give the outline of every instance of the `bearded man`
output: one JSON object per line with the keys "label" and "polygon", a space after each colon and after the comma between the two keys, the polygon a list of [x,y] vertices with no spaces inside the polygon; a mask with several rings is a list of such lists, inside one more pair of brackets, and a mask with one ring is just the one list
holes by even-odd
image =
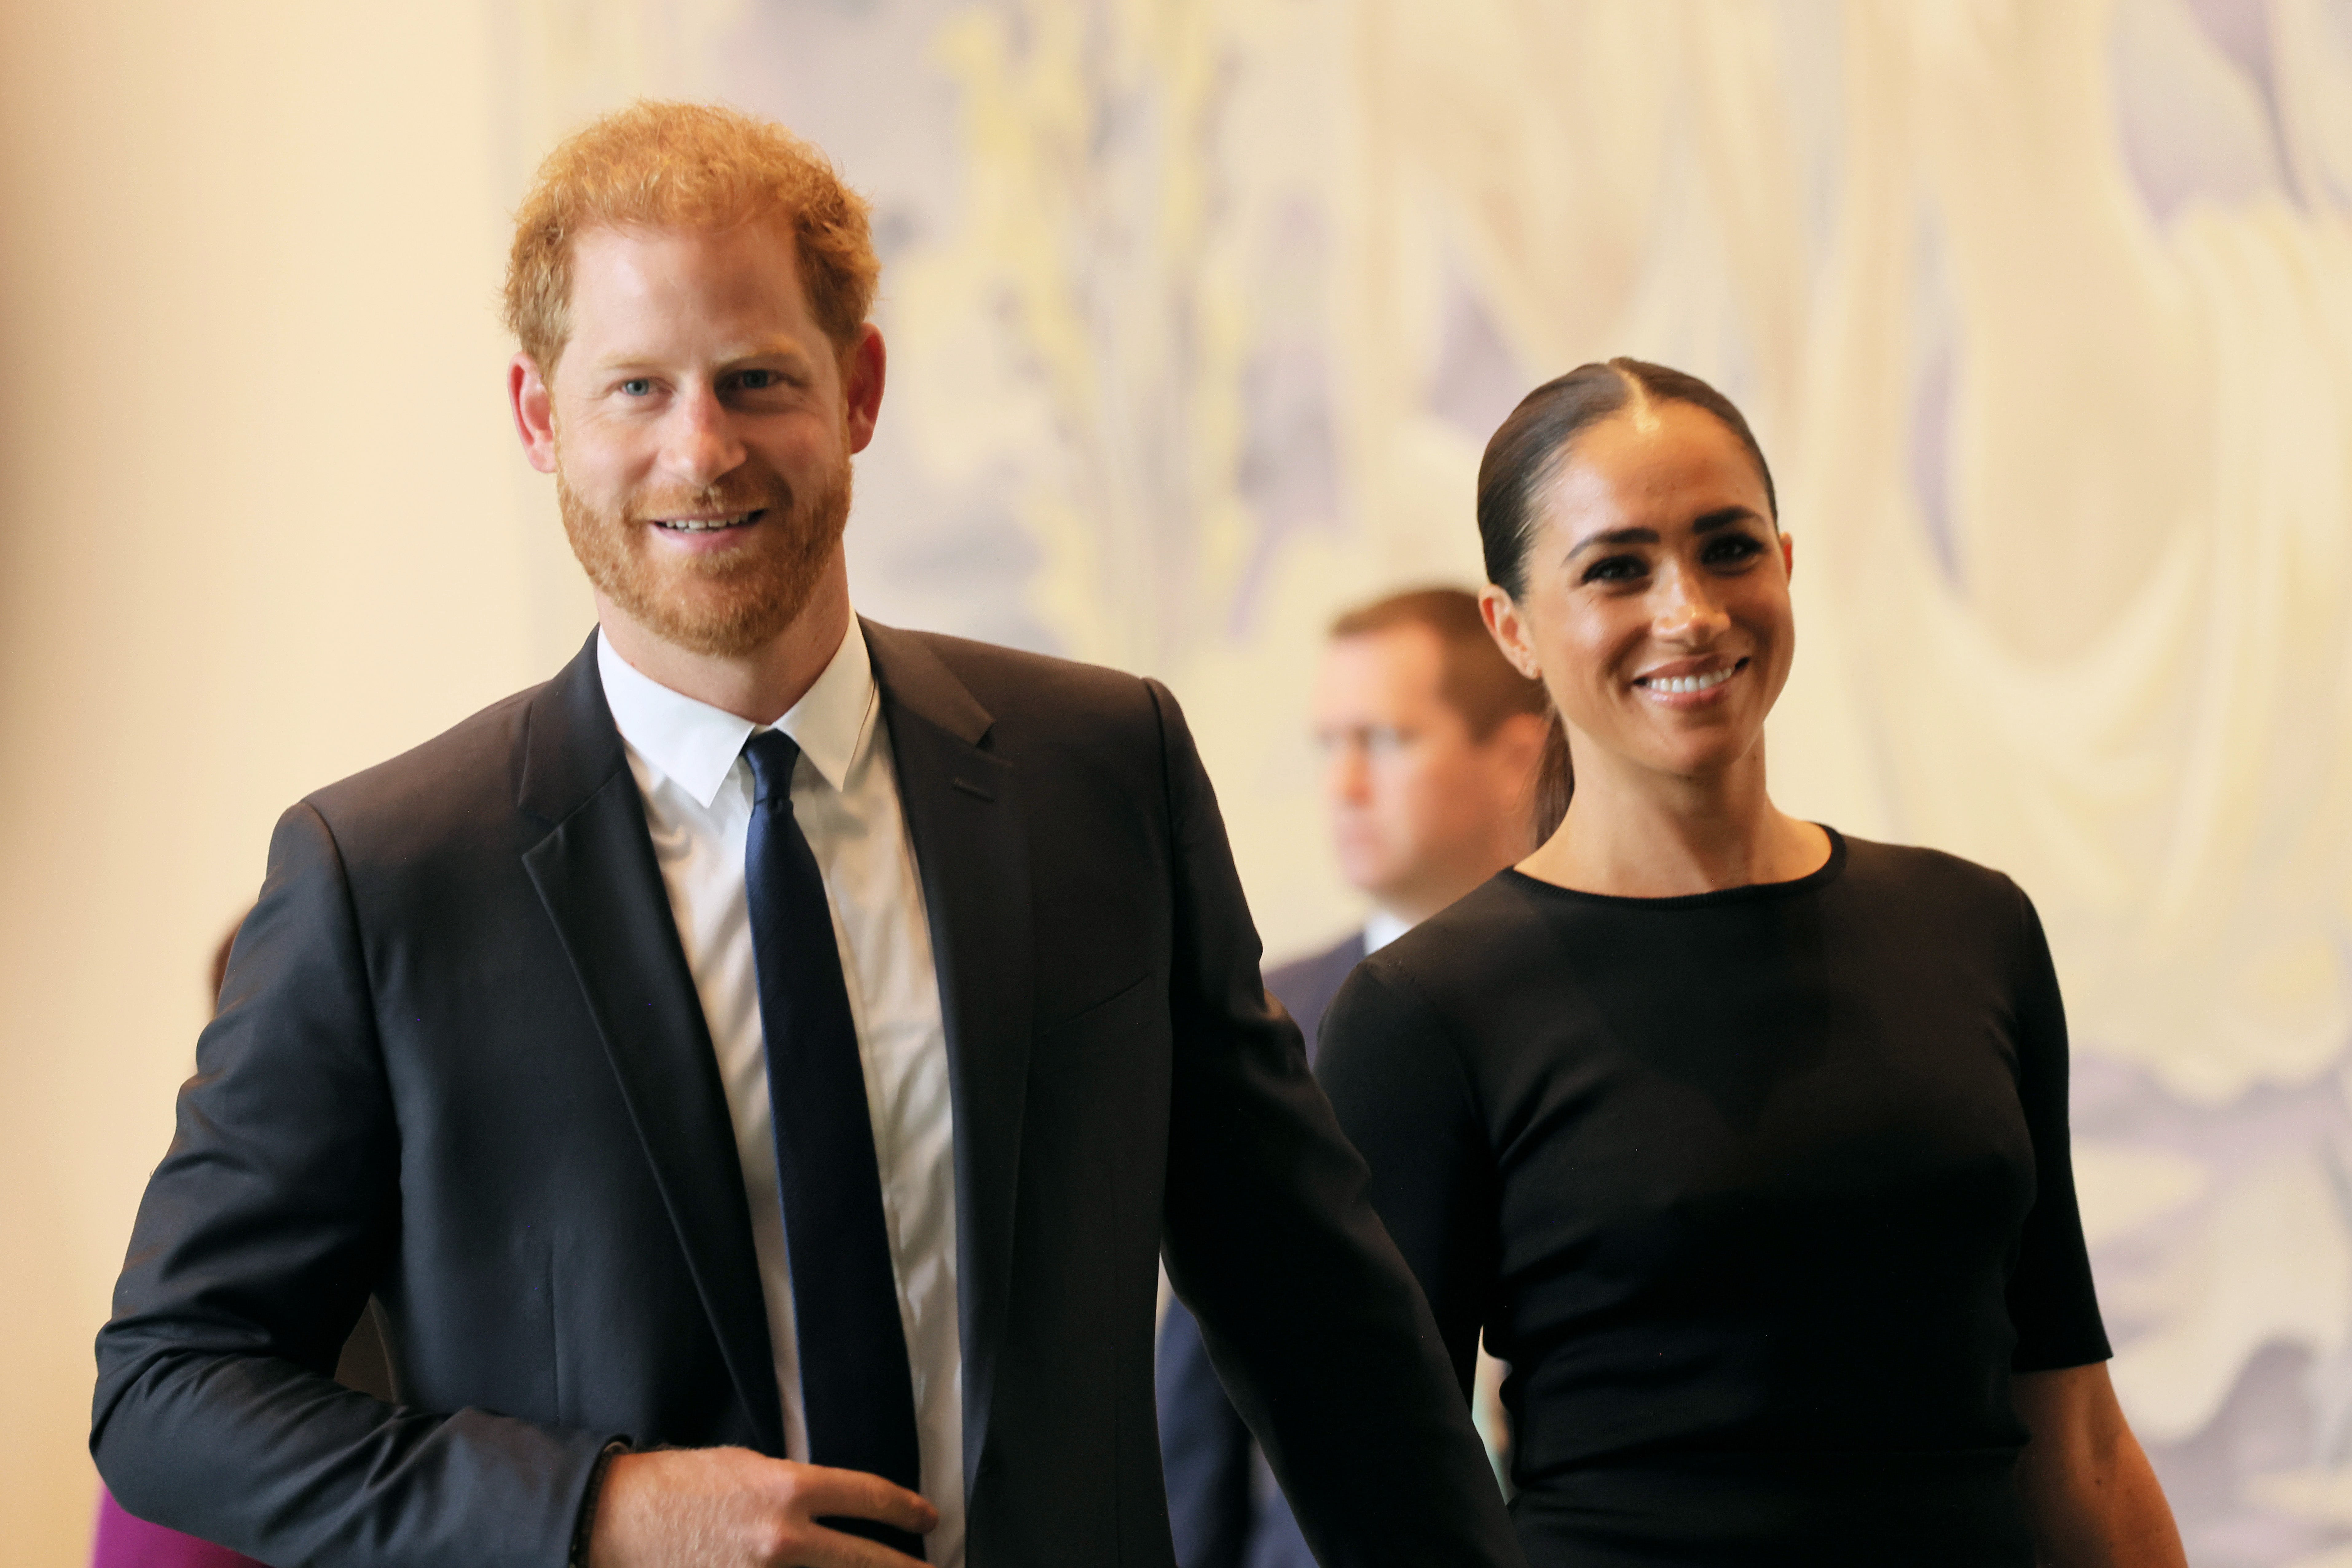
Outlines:
{"label": "bearded man", "polygon": [[[872,437],[886,377],[865,208],[814,152],[768,123],[710,107],[645,104],[597,122],[552,154],[520,212],[508,286],[511,408],[530,461],[556,477],[565,529],[593,584],[600,627],[565,670],[401,757],[312,795],[284,816],[100,1336],[92,1450],[131,1510],[277,1563],[403,1564],[1168,1565],[1151,1387],[1156,1262],[1163,1257],[1326,1563],[1514,1563],[1517,1554],[1426,1307],[1365,1200],[1366,1175],[1307,1072],[1297,1031],[1272,1003],[1213,795],[1173,698],[1155,682],[856,618],[843,556],[852,456]],[[387,1342],[397,1403],[335,1385],[334,1352],[371,1299]]]}

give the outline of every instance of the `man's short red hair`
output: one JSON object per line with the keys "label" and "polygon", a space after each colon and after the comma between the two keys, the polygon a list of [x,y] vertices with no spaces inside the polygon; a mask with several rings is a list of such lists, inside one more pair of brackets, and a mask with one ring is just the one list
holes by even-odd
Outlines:
{"label": "man's short red hair", "polygon": [[598,120],[564,140],[543,162],[518,215],[504,294],[505,321],[544,375],[551,375],[569,336],[573,248],[579,235],[597,228],[719,231],[772,216],[787,224],[794,237],[801,279],[811,312],[838,351],[846,352],[870,312],[879,272],[865,200],[844,184],[822,152],[773,123],[723,105],[643,100]]}

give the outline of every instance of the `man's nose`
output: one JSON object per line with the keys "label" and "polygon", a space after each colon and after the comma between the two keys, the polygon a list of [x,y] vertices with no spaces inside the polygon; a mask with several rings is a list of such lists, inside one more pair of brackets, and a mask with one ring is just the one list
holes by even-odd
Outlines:
{"label": "man's nose", "polygon": [[1331,743],[1328,752],[1326,778],[1328,790],[1332,799],[1345,803],[1360,802],[1369,796],[1369,768],[1365,744],[1352,738]]}
{"label": "man's nose", "polygon": [[665,465],[680,482],[698,487],[708,486],[740,466],[746,455],[741,441],[734,431],[729,411],[708,385],[685,388],[669,411],[664,444]]}

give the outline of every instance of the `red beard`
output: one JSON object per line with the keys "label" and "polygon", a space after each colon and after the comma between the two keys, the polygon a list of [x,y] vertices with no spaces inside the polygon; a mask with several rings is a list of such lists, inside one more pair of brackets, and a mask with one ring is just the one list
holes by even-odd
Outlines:
{"label": "red beard", "polygon": [[[563,477],[559,444],[557,489],[562,520],[572,551],[595,586],[633,619],[667,642],[704,656],[739,657],[773,641],[804,609],[843,535],[851,503],[851,469],[846,459],[819,488],[799,496],[772,471],[747,467],[700,490],[635,497],[616,512],[599,510],[572,490]],[[698,556],[657,554],[647,518],[734,513],[766,511],[751,527],[748,546]]]}

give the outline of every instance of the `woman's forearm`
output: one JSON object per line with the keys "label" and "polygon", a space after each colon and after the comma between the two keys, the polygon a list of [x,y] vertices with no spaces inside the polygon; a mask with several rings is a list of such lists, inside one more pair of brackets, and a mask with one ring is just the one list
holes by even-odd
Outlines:
{"label": "woman's forearm", "polygon": [[2105,1363],[2019,1375],[2012,1381],[2016,1410],[2032,1435],[2017,1472],[2041,1568],[2186,1568],[2185,1553],[2159,1481],[2119,1409]]}

